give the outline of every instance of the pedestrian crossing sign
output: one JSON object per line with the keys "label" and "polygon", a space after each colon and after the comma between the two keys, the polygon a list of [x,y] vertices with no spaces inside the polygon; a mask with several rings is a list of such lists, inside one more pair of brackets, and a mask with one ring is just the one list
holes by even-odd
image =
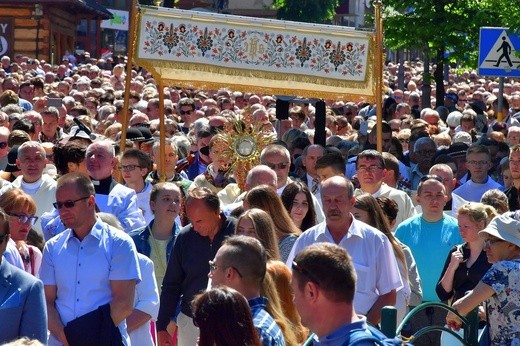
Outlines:
{"label": "pedestrian crossing sign", "polygon": [[520,57],[517,56],[517,51],[520,51],[520,36],[512,33],[506,28],[482,27],[480,29],[479,52],[479,65],[478,74],[484,76],[513,77],[520,77]]}

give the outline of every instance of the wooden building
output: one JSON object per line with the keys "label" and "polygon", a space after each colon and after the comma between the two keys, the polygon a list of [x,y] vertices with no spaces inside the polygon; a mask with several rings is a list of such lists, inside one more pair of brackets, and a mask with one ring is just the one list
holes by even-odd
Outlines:
{"label": "wooden building", "polygon": [[66,51],[74,52],[76,37],[76,28],[81,19],[91,19],[96,20],[109,19],[113,16],[104,6],[100,5],[94,0],[0,0],[0,56],[7,55],[12,57],[21,54],[59,64]]}

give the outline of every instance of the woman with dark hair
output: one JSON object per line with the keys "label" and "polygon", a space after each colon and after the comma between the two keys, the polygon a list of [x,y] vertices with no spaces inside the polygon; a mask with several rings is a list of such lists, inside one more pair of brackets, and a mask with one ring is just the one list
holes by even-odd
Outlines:
{"label": "woman with dark hair", "polygon": [[56,167],[59,175],[63,175],[71,172],[75,172],[79,171],[85,173],[87,173],[85,161],[86,147],[75,141],[70,141],[65,144],[57,143],[53,148],[53,160]]}
{"label": "woman with dark hair", "polygon": [[304,231],[317,224],[316,215],[310,190],[308,188],[305,184],[299,181],[297,181],[287,185],[282,193],[280,197],[285,208],[296,226],[302,231]]}
{"label": "woman with dark hair", "polygon": [[260,185],[248,191],[244,198],[243,205],[244,209],[257,208],[261,209],[268,213],[271,217],[275,226],[275,230],[279,247],[281,260],[285,263],[292,248],[296,240],[301,233],[300,229],[295,225],[285,208],[280,198],[272,188],[266,185]]}
{"label": "woman with dark hair", "polygon": [[213,288],[195,297],[192,303],[193,317],[194,324],[199,328],[200,334],[198,346],[226,346],[230,345],[257,346],[261,345],[259,336],[254,326],[251,310],[247,301],[240,293],[233,289],[228,287],[223,286],[221,287]]}

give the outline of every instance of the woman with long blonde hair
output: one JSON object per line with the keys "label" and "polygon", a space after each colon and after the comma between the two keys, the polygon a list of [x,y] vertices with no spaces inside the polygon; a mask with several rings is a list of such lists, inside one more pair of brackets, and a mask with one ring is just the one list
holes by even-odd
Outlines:
{"label": "woman with long blonde hair", "polygon": [[273,221],[280,251],[281,261],[285,262],[296,240],[301,233],[301,230],[295,225],[277,193],[270,187],[266,185],[260,185],[250,190],[245,196],[243,204],[245,210],[252,208],[258,208],[268,213],[271,217]]}

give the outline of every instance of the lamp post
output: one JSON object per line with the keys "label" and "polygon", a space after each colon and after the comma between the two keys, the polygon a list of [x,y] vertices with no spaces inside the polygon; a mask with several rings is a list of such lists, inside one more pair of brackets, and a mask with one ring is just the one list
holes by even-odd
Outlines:
{"label": "lamp post", "polygon": [[36,34],[36,50],[35,55],[36,53],[36,59],[40,58],[39,57],[39,40],[40,22],[43,17],[43,9],[42,5],[38,3],[34,5],[34,9],[32,12],[32,19],[37,21]]}

